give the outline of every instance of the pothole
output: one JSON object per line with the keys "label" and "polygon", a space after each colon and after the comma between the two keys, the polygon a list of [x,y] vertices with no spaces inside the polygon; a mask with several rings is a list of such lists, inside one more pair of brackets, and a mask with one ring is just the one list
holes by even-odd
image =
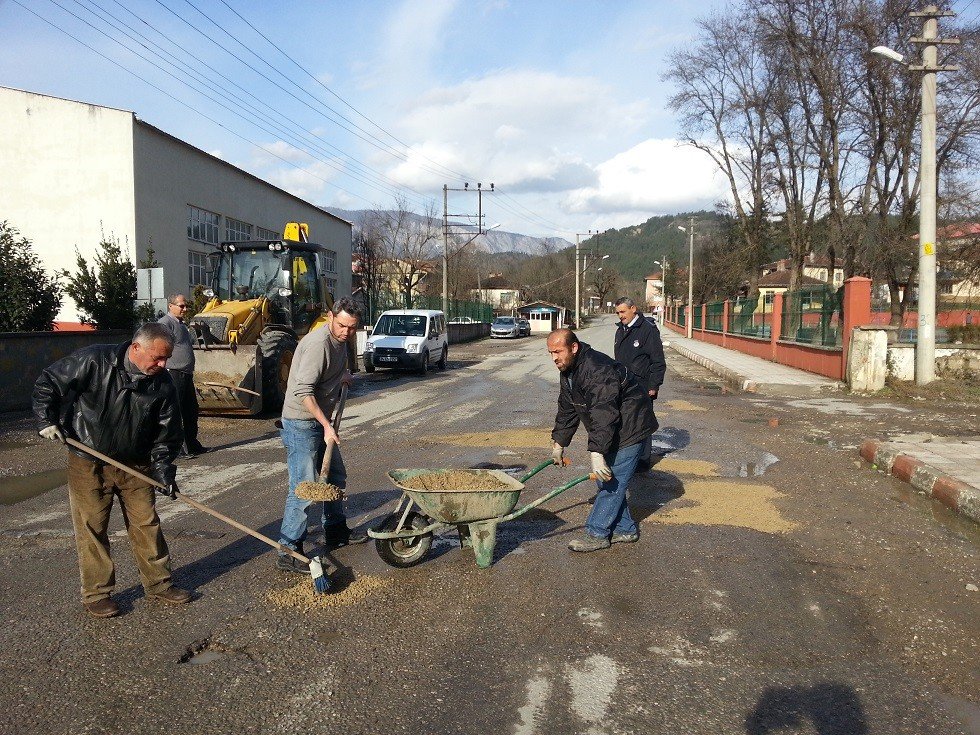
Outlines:
{"label": "pothole", "polygon": [[183,664],[198,665],[204,665],[231,655],[230,652],[222,650],[218,647],[213,645],[210,638],[195,641],[189,645],[178,661]]}
{"label": "pothole", "polygon": [[769,452],[762,452],[758,459],[753,462],[742,462],[738,470],[738,477],[745,477],[754,476],[756,477],[764,475],[767,469],[780,461],[777,456]]}

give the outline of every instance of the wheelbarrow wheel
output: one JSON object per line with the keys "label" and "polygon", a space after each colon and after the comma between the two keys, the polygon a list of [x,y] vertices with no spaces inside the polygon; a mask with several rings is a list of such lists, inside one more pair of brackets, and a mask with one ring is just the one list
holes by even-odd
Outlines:
{"label": "wheelbarrow wheel", "polygon": [[[417,564],[423,560],[431,548],[434,535],[430,532],[423,535],[402,539],[398,538],[390,539],[376,539],[376,550],[383,561],[392,566],[400,568],[406,568]],[[406,519],[404,527],[420,530],[429,525],[428,518],[417,512],[410,512]],[[375,530],[387,532],[395,531],[401,516],[400,512],[387,516]]]}

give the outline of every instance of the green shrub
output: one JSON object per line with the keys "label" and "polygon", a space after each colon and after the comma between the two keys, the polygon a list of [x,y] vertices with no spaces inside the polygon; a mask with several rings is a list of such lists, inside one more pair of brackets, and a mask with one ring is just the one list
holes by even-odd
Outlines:
{"label": "green shrub", "polygon": [[980,344],[980,324],[971,324],[946,327],[950,342],[958,342],[966,344]]}

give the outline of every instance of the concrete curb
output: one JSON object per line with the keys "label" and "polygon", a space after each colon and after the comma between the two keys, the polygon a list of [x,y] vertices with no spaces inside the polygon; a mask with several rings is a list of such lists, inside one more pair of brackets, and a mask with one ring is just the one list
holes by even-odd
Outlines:
{"label": "concrete curb", "polygon": [[935,499],[952,510],[980,524],[980,489],[948,475],[921,461],[889,447],[887,443],[874,440],[867,440],[860,445],[860,455],[866,461],[875,465],[880,470],[907,482],[919,491]]}
{"label": "concrete curb", "polygon": [[832,393],[841,389],[841,384],[837,383],[831,386],[812,386],[778,383],[759,383],[714,360],[689,349],[671,340],[669,347],[679,354],[723,378],[724,382],[730,387],[737,391],[763,394],[773,396],[797,398]]}

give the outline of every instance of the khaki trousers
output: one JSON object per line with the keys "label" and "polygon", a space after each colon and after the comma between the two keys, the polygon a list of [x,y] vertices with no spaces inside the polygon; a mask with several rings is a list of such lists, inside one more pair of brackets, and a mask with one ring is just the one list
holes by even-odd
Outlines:
{"label": "khaki trousers", "polygon": [[[109,520],[114,497],[118,495],[125,524],[142,583],[147,594],[157,594],[172,587],[169,552],[155,507],[154,489],[143,481],[114,467],[69,454],[69,495],[80,570],[82,602],[90,603],[109,597],[115,584],[115,574],[110,552],[108,533]],[[144,475],[149,468],[137,467]]]}

